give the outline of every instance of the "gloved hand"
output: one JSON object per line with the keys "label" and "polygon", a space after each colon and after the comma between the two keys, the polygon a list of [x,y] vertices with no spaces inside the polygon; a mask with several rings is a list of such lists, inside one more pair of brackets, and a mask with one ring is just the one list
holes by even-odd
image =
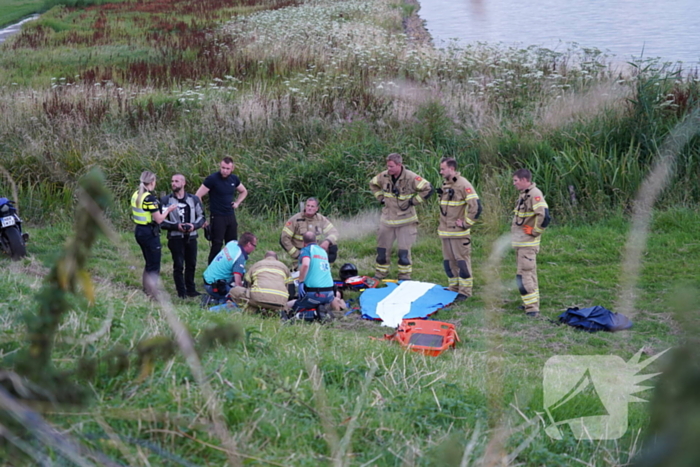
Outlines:
{"label": "gloved hand", "polygon": [[523,225],[522,230],[528,235],[532,235],[533,233],[533,226]]}
{"label": "gloved hand", "polygon": [[302,281],[298,286],[297,293],[298,297],[300,298],[306,295],[304,284]]}

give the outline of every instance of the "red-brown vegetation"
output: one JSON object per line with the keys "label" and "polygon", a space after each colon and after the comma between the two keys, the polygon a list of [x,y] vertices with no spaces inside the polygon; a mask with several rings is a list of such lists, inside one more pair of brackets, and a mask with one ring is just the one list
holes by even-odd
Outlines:
{"label": "red-brown vegetation", "polygon": [[[168,87],[187,81],[196,81],[229,75],[240,76],[249,71],[248,66],[256,63],[247,58],[236,55],[237,45],[230,37],[217,33],[217,27],[236,13],[238,8],[278,9],[298,4],[299,0],[197,0],[139,0],[129,2],[94,5],[81,10],[67,8],[58,16],[65,25],[75,25],[75,29],[59,31],[48,21],[22,31],[11,45],[12,49],[54,47],[99,47],[107,45],[126,45],[152,49],[157,52],[146,58],[123,59],[109,65],[94,65],[74,70],[86,84],[99,83],[111,81],[118,85],[131,84],[145,86]],[[271,63],[265,66],[274,73],[276,65]]]}

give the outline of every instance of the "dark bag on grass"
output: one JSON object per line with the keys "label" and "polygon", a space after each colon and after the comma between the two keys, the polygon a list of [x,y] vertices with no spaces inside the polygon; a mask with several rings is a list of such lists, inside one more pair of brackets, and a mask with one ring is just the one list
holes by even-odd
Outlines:
{"label": "dark bag on grass", "polygon": [[578,307],[568,308],[567,311],[558,316],[560,322],[589,332],[606,331],[613,332],[628,329],[632,327],[632,322],[625,316],[619,313],[614,313],[600,305],[588,308],[580,309]]}

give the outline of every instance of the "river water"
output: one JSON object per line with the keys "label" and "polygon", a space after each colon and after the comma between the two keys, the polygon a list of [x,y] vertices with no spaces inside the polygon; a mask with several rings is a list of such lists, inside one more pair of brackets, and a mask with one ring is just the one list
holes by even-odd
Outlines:
{"label": "river water", "polygon": [[682,61],[686,66],[697,67],[700,63],[700,0],[448,0],[419,0],[421,7],[417,14],[424,20],[436,46],[443,47],[454,38],[465,44],[478,42],[499,43],[523,46],[535,45],[563,52],[567,47],[566,43],[575,42],[581,47],[596,48],[613,56],[611,62],[626,62],[636,58],[659,58],[663,61]]}
{"label": "river water", "polygon": [[17,23],[9,26],[0,30],[0,43],[4,42],[8,37],[15,34],[20,31],[21,25],[36,18],[40,15],[33,15]]}

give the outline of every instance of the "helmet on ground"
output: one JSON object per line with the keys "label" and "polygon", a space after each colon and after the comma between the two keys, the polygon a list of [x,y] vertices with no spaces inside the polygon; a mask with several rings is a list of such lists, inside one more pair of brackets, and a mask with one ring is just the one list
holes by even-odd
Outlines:
{"label": "helmet on ground", "polygon": [[358,275],[358,271],[356,266],[351,263],[344,263],[340,268],[339,272],[341,281],[345,282],[344,281],[349,278]]}

